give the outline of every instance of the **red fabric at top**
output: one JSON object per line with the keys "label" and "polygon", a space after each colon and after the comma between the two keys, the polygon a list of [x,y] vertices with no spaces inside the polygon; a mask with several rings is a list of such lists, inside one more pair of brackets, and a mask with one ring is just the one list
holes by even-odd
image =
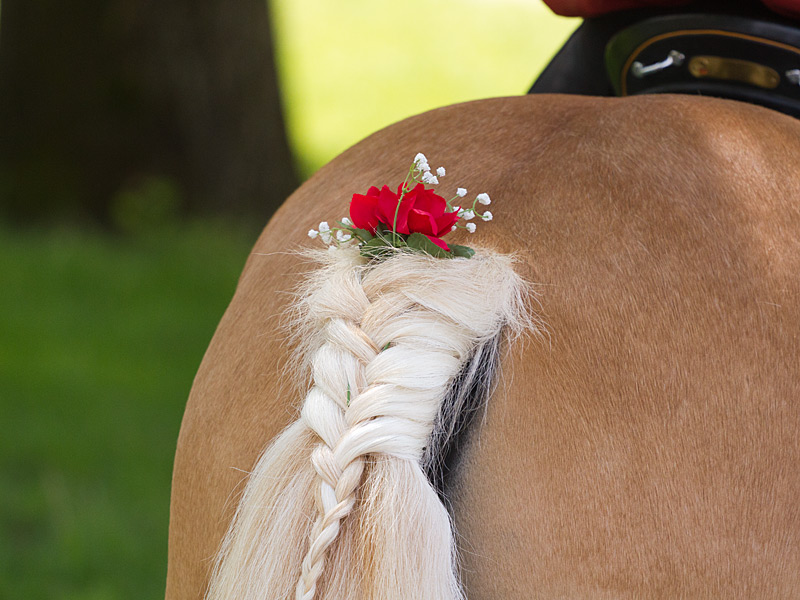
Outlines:
{"label": "red fabric at top", "polygon": [[[594,17],[619,10],[652,7],[677,6],[688,4],[691,0],[543,0],[556,14],[565,16]],[[786,16],[800,18],[800,0],[762,0],[767,7]]]}

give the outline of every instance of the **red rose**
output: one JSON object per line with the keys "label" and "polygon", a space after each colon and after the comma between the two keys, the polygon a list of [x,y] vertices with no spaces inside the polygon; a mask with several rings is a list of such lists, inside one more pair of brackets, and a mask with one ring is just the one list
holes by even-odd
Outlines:
{"label": "red rose", "polygon": [[[446,243],[440,238],[450,232],[452,227],[459,218],[457,212],[447,212],[447,201],[430,189],[426,189],[423,184],[419,184],[414,188],[407,192],[402,201],[399,213],[404,213],[406,227],[409,233],[423,233],[435,244],[448,251],[450,250]],[[398,214],[398,231],[400,226],[400,218]]]}
{"label": "red rose", "polygon": [[446,243],[439,238],[448,233],[459,218],[457,212],[447,212],[447,201],[420,183],[414,188],[404,194],[398,210],[398,200],[402,193],[402,185],[398,187],[397,194],[386,185],[380,190],[373,186],[368,191],[366,195],[354,194],[350,206],[351,219],[356,227],[366,229],[374,233],[378,223],[383,223],[388,229],[392,229],[396,219],[396,232],[403,234],[420,233],[425,235],[436,245],[448,251],[450,250]]}
{"label": "red rose", "polygon": [[384,202],[396,207],[400,195],[395,193],[385,184],[381,190],[374,186],[370,187],[366,195],[356,194],[353,195],[350,206],[350,216],[355,227],[367,230],[374,234],[378,225],[381,221],[385,223],[378,211],[379,207],[379,201],[382,197]]}

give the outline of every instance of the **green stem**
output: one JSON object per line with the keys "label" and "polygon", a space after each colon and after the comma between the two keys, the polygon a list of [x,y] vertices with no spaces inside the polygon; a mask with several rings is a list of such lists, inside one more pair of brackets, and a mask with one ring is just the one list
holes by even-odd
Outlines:
{"label": "green stem", "polygon": [[413,164],[405,178],[401,187],[402,191],[397,204],[395,212],[394,217],[392,228],[392,233],[393,245],[397,246],[398,241],[397,234],[397,221],[399,213],[399,209],[402,201],[407,191],[406,186],[410,177],[414,177],[413,176],[414,167]]}
{"label": "green stem", "polygon": [[393,243],[396,247],[398,242],[396,229],[398,216],[399,216],[399,209],[403,198],[405,194],[405,189],[399,199],[396,207],[392,229]]}
{"label": "green stem", "polygon": [[409,180],[409,178],[414,179],[413,174],[415,169],[414,165],[411,166],[403,182],[402,186],[403,192],[407,191],[406,186]]}

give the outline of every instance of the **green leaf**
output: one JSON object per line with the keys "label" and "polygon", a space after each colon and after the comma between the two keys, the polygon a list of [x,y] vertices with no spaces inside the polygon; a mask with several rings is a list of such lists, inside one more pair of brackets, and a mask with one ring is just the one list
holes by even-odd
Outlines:
{"label": "green leaf", "polygon": [[407,243],[409,247],[438,258],[451,258],[454,255],[435,244],[426,236],[420,233],[415,233],[410,234],[407,240]]}
{"label": "green leaf", "polygon": [[387,239],[380,237],[375,237],[360,245],[360,251],[361,255],[367,258],[379,258],[391,254],[391,243]]}
{"label": "green leaf", "polygon": [[374,237],[362,245],[365,247],[374,247],[372,248],[392,246],[389,240],[385,238],[381,237]]}
{"label": "green leaf", "polygon": [[450,247],[453,255],[457,257],[470,258],[476,253],[472,248],[464,246],[456,245],[451,245]]}
{"label": "green leaf", "polygon": [[367,242],[373,239],[373,235],[369,230],[352,227],[347,228],[351,231],[354,236],[364,242]]}

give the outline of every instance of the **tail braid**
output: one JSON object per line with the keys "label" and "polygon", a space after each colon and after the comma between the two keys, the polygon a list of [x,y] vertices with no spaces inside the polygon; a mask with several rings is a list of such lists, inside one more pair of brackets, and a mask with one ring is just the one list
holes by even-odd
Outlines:
{"label": "tail braid", "polygon": [[[455,551],[449,516],[422,470],[423,456],[452,383],[476,349],[496,338],[503,327],[518,331],[528,325],[523,312],[525,285],[513,271],[510,259],[487,251],[468,260],[449,261],[402,253],[376,264],[365,264],[355,251],[339,250],[320,258],[327,264],[310,278],[301,305],[301,342],[313,374],[313,385],[305,399],[299,421],[287,429],[263,455],[250,479],[222,549],[208,595],[209,599],[284,599],[294,588],[296,600],[331,599],[459,600],[462,596],[455,566]],[[370,462],[368,477],[364,477],[367,456],[380,456],[380,460]],[[303,556],[303,536],[308,543]],[[313,524],[306,519],[313,510]]]}
{"label": "tail braid", "polygon": [[[383,430],[392,431],[403,417],[392,413],[390,399],[398,407],[398,393],[389,385],[377,382],[370,386],[367,368],[381,352],[376,342],[355,323],[346,319],[356,317],[351,313],[329,319],[323,328],[325,341],[313,358],[315,384],[305,402],[301,417],[322,440],[312,452],[311,462],[318,475],[317,516],[310,534],[309,547],[302,563],[301,573],[296,589],[296,600],[310,600],[314,597],[318,581],[324,569],[326,552],[339,534],[341,521],[352,511],[356,501],[355,497],[364,471],[365,456],[374,452],[391,450],[391,444]],[[361,298],[365,302],[348,304],[349,309],[363,308],[362,320],[369,317],[370,312],[393,313],[405,310],[407,302],[398,303],[384,297],[378,299],[376,303],[369,302],[351,270],[335,280],[339,292],[348,286],[350,297]],[[429,430],[428,424],[410,428],[424,438]],[[403,455],[402,449],[395,448],[398,454]],[[342,373],[347,374],[345,383],[342,379]]]}
{"label": "tail braid", "polygon": [[[326,552],[339,534],[341,521],[352,511],[364,468],[364,456],[380,451],[418,466],[442,398],[449,383],[458,372],[474,341],[469,328],[442,316],[440,312],[420,305],[392,280],[388,281],[372,272],[365,272],[363,280],[352,267],[332,280],[340,294],[346,288],[348,296],[360,301],[345,305],[346,313],[336,317],[329,313],[324,327],[325,341],[313,359],[315,391],[309,394],[301,417],[323,440],[312,454],[312,463],[319,476],[316,517],[296,591],[296,600],[312,600],[324,566]],[[393,346],[381,352],[381,346],[387,338]],[[336,413],[337,426],[332,428],[330,414]],[[350,373],[345,383],[342,373]]]}
{"label": "tail braid", "polygon": [[[330,378],[319,372],[315,381],[316,392],[312,391],[304,407],[302,418],[322,439],[312,453],[312,463],[318,475],[317,518],[311,531],[308,551],[302,562],[302,572],[296,588],[296,600],[310,600],[314,597],[318,580],[324,569],[326,551],[338,536],[341,521],[351,512],[355,504],[355,493],[360,483],[364,469],[364,455],[344,456],[342,450],[342,441],[348,428],[353,426],[346,418],[347,407],[363,385],[365,365],[378,355],[379,349],[354,323],[338,318],[330,321],[326,328],[327,343],[319,351],[314,363],[319,364],[331,353],[339,354],[339,367],[345,361],[349,363],[355,380],[346,384],[344,395],[344,407],[342,403],[343,390],[331,386]],[[327,414],[337,410],[347,424],[338,428],[339,438],[335,439],[324,424],[315,425],[318,414]],[[318,403],[326,403],[325,410],[320,411]]]}

